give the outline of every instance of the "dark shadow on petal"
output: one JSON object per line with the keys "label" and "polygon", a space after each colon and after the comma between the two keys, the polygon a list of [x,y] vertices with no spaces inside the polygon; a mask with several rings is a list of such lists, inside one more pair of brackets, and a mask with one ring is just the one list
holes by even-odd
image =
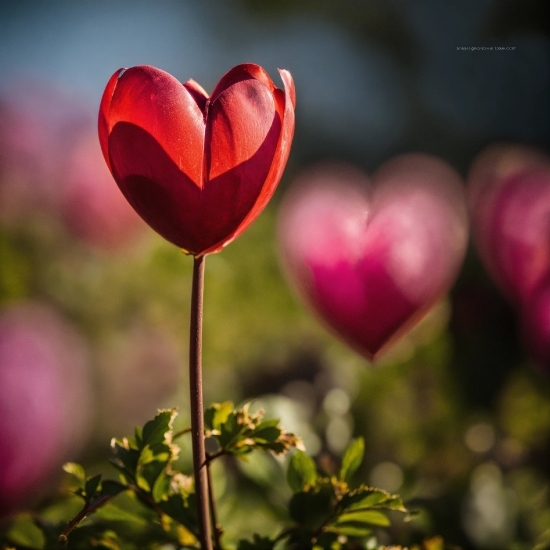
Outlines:
{"label": "dark shadow on petal", "polygon": [[281,127],[281,120],[276,114],[267,136],[257,151],[251,158],[208,182],[202,190],[187,176],[167,154],[159,143],[150,133],[131,123],[120,122],[115,125],[109,137],[109,156],[114,176],[123,194],[136,211],[153,229],[170,242],[190,252],[198,254],[230,238],[253,207],[263,188],[277,148]]}

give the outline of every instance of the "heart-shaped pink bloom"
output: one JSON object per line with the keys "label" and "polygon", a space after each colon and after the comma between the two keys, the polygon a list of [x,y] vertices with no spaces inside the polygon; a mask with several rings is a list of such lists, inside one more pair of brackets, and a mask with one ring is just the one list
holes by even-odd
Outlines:
{"label": "heart-shaped pink bloom", "polygon": [[550,159],[544,155],[527,147],[508,145],[497,145],[489,148],[478,157],[471,168],[468,179],[468,198],[472,221],[472,234],[479,254],[486,268],[497,284],[514,305],[519,306],[525,302],[542,280],[550,275]]}
{"label": "heart-shaped pink bloom", "polygon": [[544,281],[535,290],[523,306],[521,313],[521,329],[523,342],[530,355],[537,364],[548,373],[550,373],[550,279]]}
{"label": "heart-shaped pink bloom", "polygon": [[398,157],[383,165],[375,174],[371,183],[363,173],[350,167],[319,166],[303,174],[281,208],[279,230],[280,250],[286,272],[302,298],[350,345],[369,358],[376,358],[395,340],[415,324],[447,291],[454,280],[463,259],[467,242],[467,216],[461,181],[457,173],[441,160],[422,154],[410,154]]}
{"label": "heart-shaped pink bloom", "polygon": [[85,344],[71,326],[58,316],[56,312],[44,306],[29,303],[14,305],[4,309],[0,313],[0,519],[38,500],[51,486],[61,472],[62,463],[75,457],[86,438],[91,424],[92,399],[88,356]]}

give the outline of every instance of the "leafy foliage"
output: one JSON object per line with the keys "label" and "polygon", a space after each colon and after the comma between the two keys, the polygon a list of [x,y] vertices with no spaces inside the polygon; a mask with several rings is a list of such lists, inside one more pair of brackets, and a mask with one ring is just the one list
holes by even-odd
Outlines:
{"label": "leafy foliage", "polygon": [[[88,476],[81,464],[67,463],[64,469],[78,485],[70,498],[78,498],[83,505],[72,518],[62,524],[49,521],[37,515],[22,514],[15,518],[5,535],[0,535],[0,548],[28,550],[80,550],[94,548],[106,550],[179,549],[198,547],[196,507],[193,479],[177,469],[176,462],[180,449],[172,440],[188,430],[174,434],[173,425],[177,413],[175,409],[161,411],[141,428],[136,428],[133,437],[112,440],[112,463],[119,473],[119,480],[104,480],[102,474]],[[280,455],[297,446],[288,464],[287,480],[293,494],[288,504],[288,515],[293,523],[278,535],[271,537],[255,534],[251,540],[240,540],[236,550],[272,550],[279,543],[292,550],[310,549],[342,550],[364,545],[375,529],[390,526],[389,512],[407,512],[400,497],[365,485],[351,489],[348,482],[361,463],[364,452],[364,441],[360,438],[353,440],[344,454],[338,475],[328,476],[318,470],[314,460],[305,453],[298,437],[285,431],[276,420],[264,420],[264,412],[249,413],[249,405],[236,409],[231,402],[212,405],[206,412],[206,436],[215,439],[220,449],[208,456],[206,466],[222,455],[231,455],[240,459],[246,454],[256,450]],[[432,544],[426,544],[421,550],[439,550],[443,548],[438,539]],[[220,550],[222,529],[218,529],[215,547]]]}
{"label": "leafy foliage", "polygon": [[344,454],[339,474],[339,479],[342,481],[348,481],[359,467],[364,457],[364,450],[365,446],[363,437],[358,437],[350,443]]}
{"label": "leafy foliage", "polygon": [[284,431],[277,420],[264,420],[265,412],[261,409],[254,413],[249,412],[250,403],[239,409],[235,409],[232,402],[226,402],[219,404],[214,404],[205,411],[206,436],[211,437],[216,441],[219,447],[219,454],[229,454],[240,457],[254,450],[270,451],[277,455],[282,455],[293,447],[303,448],[303,444],[299,438],[293,434]]}
{"label": "leafy foliage", "polygon": [[290,537],[290,547],[302,547],[307,540],[311,546],[335,550],[334,547],[344,547],[348,540],[364,539],[373,534],[374,527],[387,527],[391,523],[387,511],[407,512],[401,498],[382,490],[362,485],[352,491],[346,481],[357,469],[362,462],[364,451],[364,441],[360,437],[350,443],[344,455],[338,476],[325,476],[318,472],[312,459],[300,451],[296,452],[290,461],[287,477],[294,494],[289,504],[290,517],[297,523]]}
{"label": "leafy foliage", "polygon": [[308,456],[305,452],[299,451],[292,456],[287,473],[287,480],[289,485],[294,492],[302,491],[315,484],[317,478],[316,465],[312,458]]}

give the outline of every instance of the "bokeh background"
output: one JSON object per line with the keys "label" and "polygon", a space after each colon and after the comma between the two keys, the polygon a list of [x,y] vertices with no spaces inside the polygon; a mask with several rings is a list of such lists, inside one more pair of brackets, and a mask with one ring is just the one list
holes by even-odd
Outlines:
{"label": "bokeh background", "polygon": [[[0,354],[0,369],[10,373],[10,383],[0,390],[5,412],[17,393],[36,405],[16,420],[58,442],[45,460],[46,471],[59,471],[59,479],[36,480],[34,506],[63,476],[57,465],[78,458],[92,470],[107,469],[110,436],[122,436],[161,407],[179,405],[181,426],[188,425],[186,364],[191,260],[150,231],[129,209],[109,175],[96,142],[96,112],[105,83],[117,68],[147,63],[164,69],[182,81],[192,78],[210,92],[224,71],[247,60],[263,65],[279,84],[276,67],[290,69],[297,87],[297,129],[287,170],[271,205],[242,237],[207,260],[204,338],[205,402],[253,400],[302,436],[309,452],[330,468],[354,435],[364,435],[367,444],[366,460],[356,479],[400,493],[420,515],[408,524],[396,520],[390,539],[406,545],[431,534],[466,548],[530,548],[549,534],[550,378],[535,367],[521,345],[515,314],[483,268],[472,245],[453,291],[374,367],[330,335],[299,302],[284,279],[277,257],[275,230],[280,200],[299,171],[320,159],[347,161],[371,173],[382,162],[401,152],[422,151],[443,157],[465,177],[473,159],[488,144],[507,139],[550,151],[549,4],[545,0],[212,0],[202,1],[0,2],[0,314],[18,343]],[[272,532],[284,520],[283,505],[289,495],[282,482],[283,464],[263,455],[214,475],[229,542],[255,531]],[[488,45],[516,48],[502,51],[468,51],[457,48]]]}

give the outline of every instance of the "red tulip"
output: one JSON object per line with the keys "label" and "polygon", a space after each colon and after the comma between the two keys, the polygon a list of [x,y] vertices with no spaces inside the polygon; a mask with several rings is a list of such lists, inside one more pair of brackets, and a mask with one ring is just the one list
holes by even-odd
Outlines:
{"label": "red tulip", "polygon": [[147,65],[118,70],[109,80],[101,102],[99,114],[99,134],[102,151],[113,176],[125,197],[137,212],[152,228],[169,241],[193,255],[202,255],[218,251],[243,231],[261,212],[271,197],[280,179],[289,154],[294,128],[295,90],[289,71],[279,70],[285,90],[276,88],[267,73],[255,64],[244,64],[235,67],[223,76],[210,97],[196,82],[190,80],[183,85],[168,73]]}

